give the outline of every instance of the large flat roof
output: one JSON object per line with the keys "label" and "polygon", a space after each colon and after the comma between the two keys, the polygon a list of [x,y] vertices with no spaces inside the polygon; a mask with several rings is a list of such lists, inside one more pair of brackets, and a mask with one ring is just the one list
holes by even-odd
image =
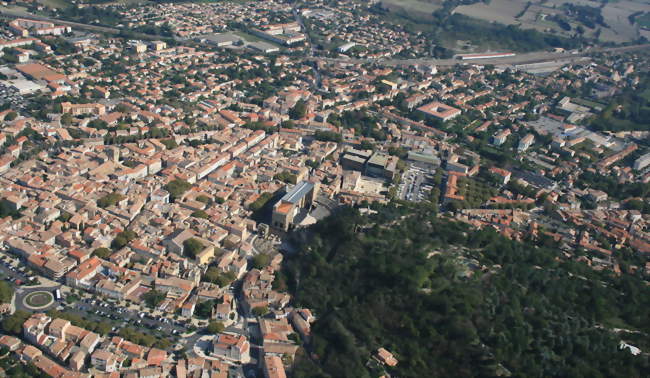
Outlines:
{"label": "large flat roof", "polygon": [[282,197],[280,201],[285,201],[294,204],[298,202],[313,189],[314,185],[313,183],[306,181],[301,181]]}

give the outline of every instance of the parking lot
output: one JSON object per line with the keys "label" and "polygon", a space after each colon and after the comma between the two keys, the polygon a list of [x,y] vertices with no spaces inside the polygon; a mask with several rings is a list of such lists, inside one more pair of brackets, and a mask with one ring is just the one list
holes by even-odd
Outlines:
{"label": "parking lot", "polygon": [[37,276],[32,273],[15,257],[8,255],[0,255],[0,274],[2,274],[3,279],[17,286],[33,282],[37,282]]}
{"label": "parking lot", "polygon": [[102,321],[114,322],[113,332],[117,331],[121,328],[130,327],[142,330],[146,328],[152,331],[161,333],[163,336],[176,335],[187,332],[187,326],[184,322],[164,317],[155,317],[149,313],[132,309],[120,307],[114,304],[94,299],[87,298],[76,302],[67,306],[66,311],[80,315],[87,319]]}
{"label": "parking lot", "polygon": [[432,187],[433,171],[411,164],[404,173],[398,188],[397,195],[398,199],[417,202],[423,201],[428,199],[430,191],[434,188]]}

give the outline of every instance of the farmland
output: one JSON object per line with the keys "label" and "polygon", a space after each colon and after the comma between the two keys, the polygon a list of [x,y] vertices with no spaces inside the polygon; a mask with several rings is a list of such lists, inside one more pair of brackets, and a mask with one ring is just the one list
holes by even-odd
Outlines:
{"label": "farmland", "polygon": [[400,9],[404,11],[412,14],[416,14],[421,16],[425,15],[426,16],[441,8],[442,0],[381,0],[382,5],[389,9],[394,10]]}
{"label": "farmland", "polygon": [[[579,34],[605,42],[613,42],[620,43],[632,41],[639,37],[639,26],[642,22],[631,23],[630,19],[633,14],[649,10],[648,2],[644,0],[631,1],[623,0],[607,3],[604,7],[600,2],[585,0],[577,0],[569,2],[565,0],[528,1],[524,0],[492,0],[488,4],[481,2],[470,5],[458,6],[453,12],[490,22],[494,22],[506,25],[518,25],[526,29],[533,29],[544,32],[571,37]],[[594,18],[603,21],[594,23]]]}

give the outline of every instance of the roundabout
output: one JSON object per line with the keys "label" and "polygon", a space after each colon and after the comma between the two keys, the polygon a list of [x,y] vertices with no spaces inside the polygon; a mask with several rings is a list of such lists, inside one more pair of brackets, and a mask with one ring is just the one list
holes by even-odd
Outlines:
{"label": "roundabout", "polygon": [[28,308],[33,310],[46,308],[51,305],[54,301],[54,297],[50,291],[35,291],[31,292],[24,297],[23,301],[23,305]]}

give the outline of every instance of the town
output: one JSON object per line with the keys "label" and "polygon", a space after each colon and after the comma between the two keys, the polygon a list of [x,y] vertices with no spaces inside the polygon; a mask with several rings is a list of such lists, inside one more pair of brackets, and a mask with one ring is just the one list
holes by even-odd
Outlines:
{"label": "town", "polygon": [[[329,5],[320,0],[303,6],[277,1],[154,4],[133,8],[103,4],[78,9],[82,16],[105,10],[113,26],[132,30],[131,34],[105,32],[28,15],[1,20],[0,95],[0,276],[14,292],[3,299],[1,345],[14,360],[51,377],[287,377],[296,358],[302,358],[319,314],[294,302],[283,271],[283,259],[299,248],[288,237],[349,206],[364,208],[390,203],[417,203],[435,214],[482,229],[491,228],[511,240],[552,240],[566,257],[598,271],[650,276],[648,219],[650,187],[650,147],[647,123],[650,118],[650,56],[646,45],[623,51],[590,49],[574,54],[557,47],[552,61],[505,63],[514,53],[459,56],[455,63],[437,65],[425,36],[386,22],[358,4]],[[388,369],[400,363],[388,347],[371,351],[374,362]]]}

